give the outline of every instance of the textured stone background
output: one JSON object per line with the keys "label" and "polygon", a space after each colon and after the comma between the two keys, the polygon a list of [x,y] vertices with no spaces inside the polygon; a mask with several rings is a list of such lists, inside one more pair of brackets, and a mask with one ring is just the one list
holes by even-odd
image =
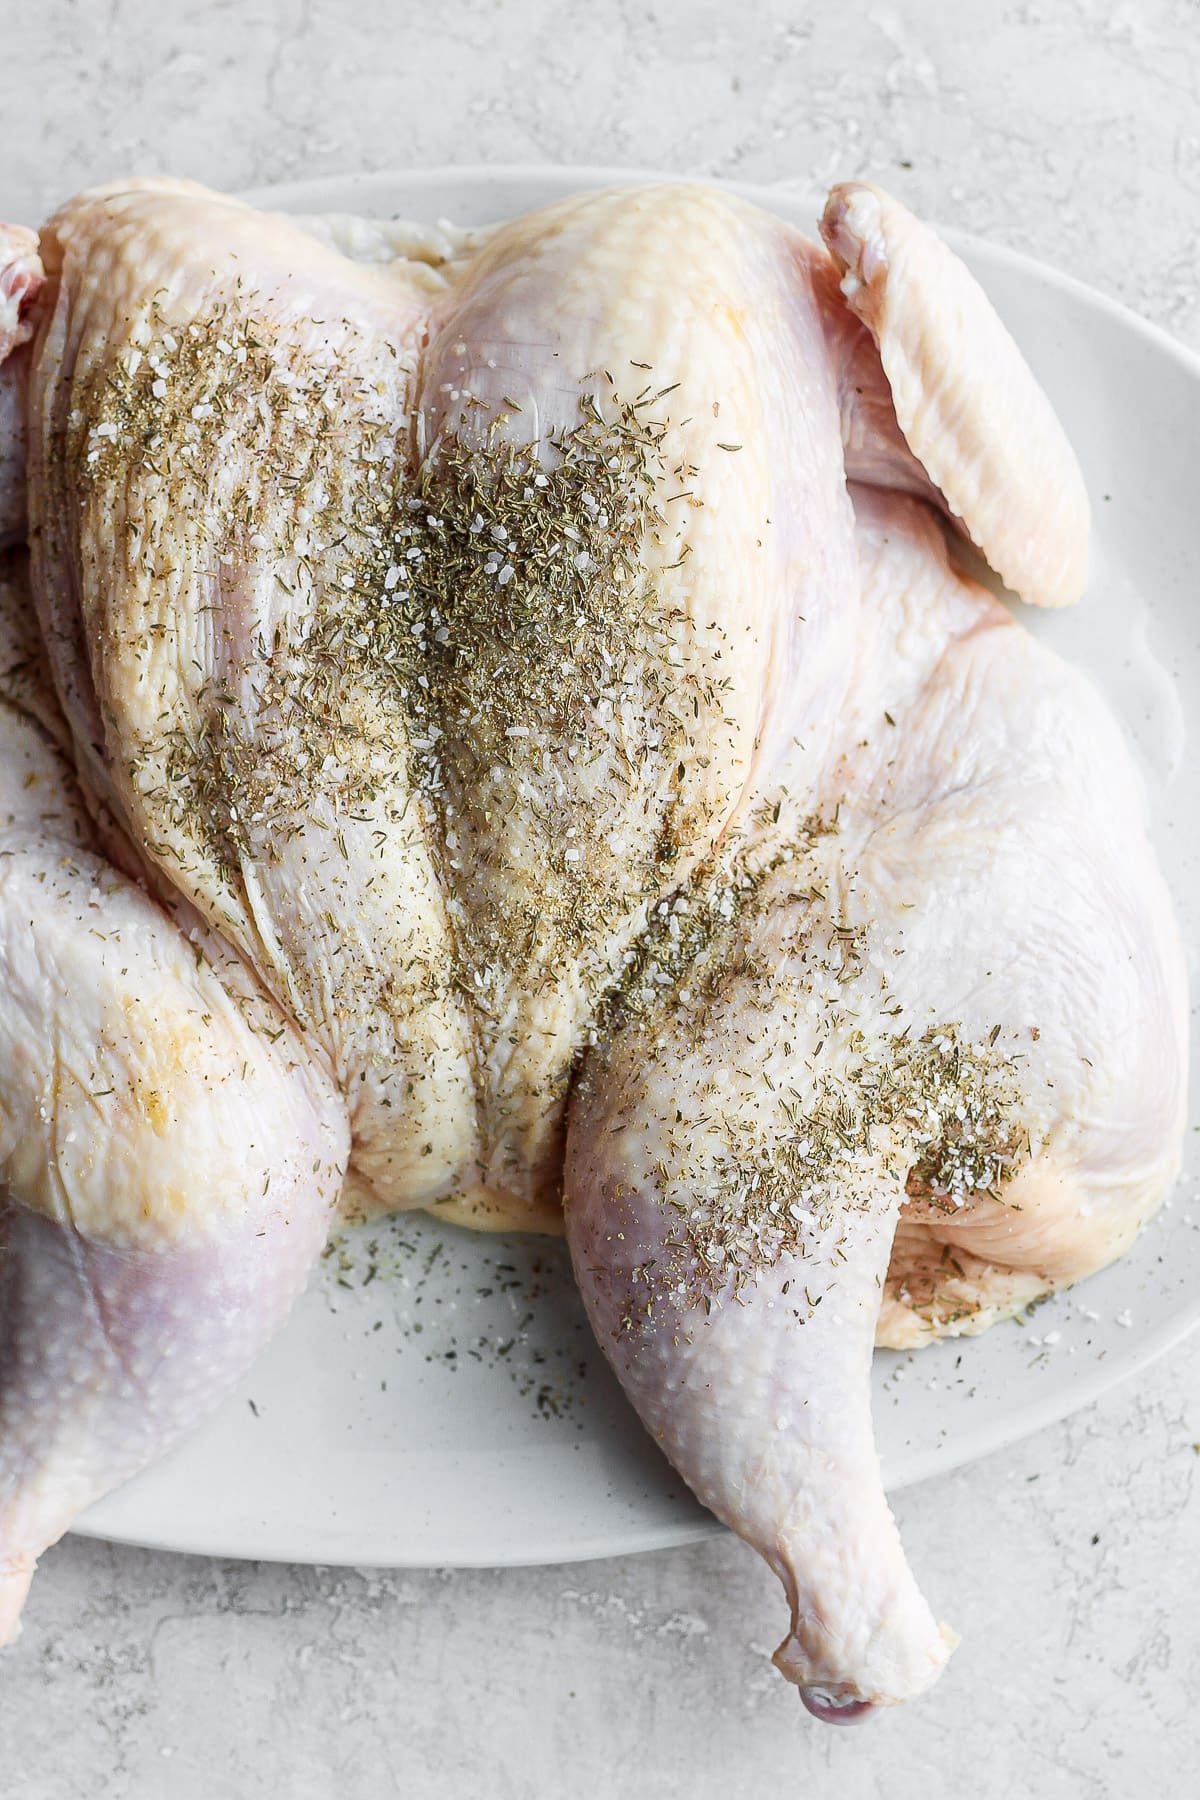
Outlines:
{"label": "textured stone background", "polygon": [[[783,1627],[775,1584],[733,1541],[653,1557],[536,1571],[374,1574],[202,1562],[69,1540],[46,1560],[20,1645],[0,1663],[0,1792],[17,1800],[300,1800],[453,1797],[797,1795],[863,1800],[1192,1794],[1199,1752],[1200,1344],[1089,1411],[1007,1453],[899,1497],[900,1524],[930,1594],[963,1630],[964,1644],[941,1687],[907,1712],[841,1735],[813,1727],[765,1660]],[[927,213],[1059,263],[1200,346],[1200,4],[1195,0],[811,4],[439,0],[435,6],[318,0],[77,0],[0,0],[0,212],[33,222],[76,186],[124,171],[172,170],[232,188],[315,173],[482,159],[638,163],[814,188],[837,176],[871,174]]]}

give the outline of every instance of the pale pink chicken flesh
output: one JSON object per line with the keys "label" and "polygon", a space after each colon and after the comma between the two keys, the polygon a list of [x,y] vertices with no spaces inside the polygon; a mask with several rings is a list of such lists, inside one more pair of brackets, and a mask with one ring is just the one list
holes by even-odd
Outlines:
{"label": "pale pink chicken flesh", "polygon": [[950,520],[1030,604],[1073,602],[1086,580],[1088,507],[1080,471],[1045,398],[966,269],[893,199],[859,183],[833,190],[818,245],[767,214],[704,186],[631,187],[569,199],[437,256],[388,255],[384,230],[275,220],[189,184],[154,180],[81,195],[32,240],[0,232],[0,538],[29,541],[39,644],[18,552],[0,582],[5,630],[29,648],[6,706],[0,942],[9,969],[0,1037],[7,1254],[0,1296],[0,1638],[14,1628],[35,1559],[79,1514],[213,1406],[280,1322],[323,1242],[339,1193],[360,1209],[429,1206],[464,1224],[554,1230],[562,1218],[590,1322],[644,1424],[703,1501],[759,1551],[783,1582],[792,1621],[775,1660],[815,1716],[844,1723],[925,1689],[953,1648],[909,1570],[881,1483],[870,1418],[871,1348],[979,1329],[1121,1254],[1174,1179],[1183,1127],[1186,1028],[1183,959],[1127,746],[1096,693],[952,565],[938,518]]}

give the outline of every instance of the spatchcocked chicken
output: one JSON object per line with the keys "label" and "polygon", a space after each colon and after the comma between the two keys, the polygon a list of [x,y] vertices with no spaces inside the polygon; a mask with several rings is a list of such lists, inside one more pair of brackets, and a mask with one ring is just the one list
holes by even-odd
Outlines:
{"label": "spatchcocked chicken", "polygon": [[14,1631],[36,1559],[92,1501],[151,1460],[222,1398],[287,1314],[347,1194],[357,1208],[432,1207],[466,1225],[565,1228],[591,1324],[644,1423],[703,1501],[762,1553],[785,1585],[792,1625],[775,1661],[815,1713],[838,1720],[917,1694],[951,1648],[908,1570],[882,1489],[869,1418],[871,1348],[978,1330],[1118,1256],[1165,1195],[1180,1157],[1186,1049],[1182,956],[1126,744],[1095,692],[959,572],[946,543],[966,538],[1028,603],[1071,604],[1084,587],[1089,509],[1078,468],[1046,400],[964,267],[895,201],[861,184],[833,190],[816,244],[756,209],[704,186],[638,187],[576,197],[438,254],[400,254],[385,228],[277,219],[188,184],[148,180],[85,193],[33,237],[0,231],[0,605],[3,633],[0,1075],[0,1638]]}

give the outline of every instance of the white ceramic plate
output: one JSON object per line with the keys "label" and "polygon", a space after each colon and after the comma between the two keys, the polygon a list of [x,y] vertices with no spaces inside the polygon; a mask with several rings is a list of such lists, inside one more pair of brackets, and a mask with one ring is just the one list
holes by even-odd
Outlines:
{"label": "white ceramic plate", "polygon": [[[544,1563],[675,1545],[718,1530],[648,1441],[590,1341],[562,1245],[541,1240],[481,1239],[416,1215],[354,1235],[330,1258],[284,1332],[225,1408],[173,1455],[92,1510],[77,1529],[102,1537],[195,1552],[328,1563],[403,1565]],[[1154,797],[1158,842],[1190,943],[1197,942],[1200,737],[1188,724],[1200,716],[1200,530],[1194,483],[1200,460],[1200,360],[1112,302],[1011,252],[952,235],[1046,387],[1082,460],[1095,509],[1094,574],[1086,603],[1068,614],[1024,614],[1029,626],[1095,675],[1128,726]],[[1122,1263],[1018,1322],[909,1356],[876,1357],[876,1418],[887,1483],[892,1489],[978,1457],[1071,1411],[1164,1351],[1200,1318],[1200,1201],[1186,1177],[1167,1209]],[[258,203],[307,212],[330,210],[475,224],[499,219],[578,189],[637,178],[626,170],[451,169],[311,182],[252,195]],[[811,230],[815,206],[783,190],[736,190]]]}

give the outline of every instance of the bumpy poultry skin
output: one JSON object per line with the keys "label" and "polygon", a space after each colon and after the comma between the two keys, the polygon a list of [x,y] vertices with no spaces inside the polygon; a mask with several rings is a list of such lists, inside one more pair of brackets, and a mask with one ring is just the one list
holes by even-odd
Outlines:
{"label": "bumpy poultry skin", "polygon": [[1165,889],[1148,848],[1143,800],[1120,733],[1088,683],[1022,632],[996,600],[952,571],[935,521],[912,499],[855,490],[863,596],[853,678],[824,752],[814,831],[788,798],[805,780],[792,758],[760,786],[760,823],[727,840],[702,925],[703,890],[693,890],[643,974],[639,998],[583,1073],[572,1114],[567,1173],[569,1241],[591,1319],[646,1424],[707,1503],[757,1546],[785,1583],[793,1628],[775,1659],[823,1715],[906,1698],[934,1676],[950,1643],[913,1586],[879,1482],[870,1429],[869,1359],[900,1209],[907,1223],[888,1277],[880,1341],[907,1346],[947,1330],[971,1329],[1120,1255],[1176,1174],[1185,1107],[1186,975]]}
{"label": "bumpy poultry skin", "polygon": [[166,884],[184,893],[244,956],[330,1059],[352,1107],[355,1175],[393,1206],[437,1198],[476,1154],[467,1017],[445,976],[444,907],[411,786],[405,719],[394,695],[362,681],[336,632],[321,633],[323,598],[381,580],[379,526],[407,430],[413,372],[428,298],[412,285],[323,250],[296,227],[187,184],[149,181],[82,196],[43,232],[47,318],[32,386],[30,515],[38,612],[84,776]]}
{"label": "bumpy poultry skin", "polygon": [[832,189],[821,222],[821,234],[842,274],[841,290],[852,313],[866,324],[876,342],[898,422],[910,449],[990,564],[1015,593],[1037,605],[1062,606],[1079,601],[1086,579],[1090,509],[1082,475],[1050,404],[979,285],[943,242],[892,197],[864,183],[844,183]]}
{"label": "bumpy poultry skin", "polygon": [[[38,609],[86,795],[122,865],[193,904],[276,996],[349,1107],[354,1177],[382,1201],[544,1224],[555,1210],[566,1125],[567,1233],[588,1312],[636,1407],[687,1479],[781,1574],[794,1615],[778,1664],[821,1716],[843,1719],[921,1691],[949,1650],[903,1559],[871,1444],[868,1379],[873,1331],[896,1343],[980,1323],[1118,1253],[1166,1188],[1178,1153],[1183,1056],[1179,951],[1121,739],[1088,689],[951,571],[925,504],[947,511],[1032,603],[1074,598],[1086,563],[1086,498],[1068,447],[1014,348],[953,259],[884,195],[836,189],[824,224],[834,258],[773,218],[699,186],[581,196],[499,230],[439,284],[396,263],[371,233],[366,272],[300,232],[184,184],[140,183],[79,198],[43,234],[48,286],[33,369],[29,487]],[[943,287],[954,303],[953,386],[935,353]],[[847,476],[918,499],[846,493]],[[1061,886],[1067,931],[1047,919]]]}
{"label": "bumpy poultry skin", "polygon": [[1011,1173],[998,1199],[981,1187],[947,1197],[912,1194],[906,1203],[881,1315],[878,1342],[905,1349],[937,1336],[976,1332],[1053,1289],[1079,1280],[1121,1256],[1156,1208],[1177,1174],[1186,1107],[1187,972],[1168,894],[1152,852],[1142,785],[1116,721],[1086,678],[1035,642],[992,597],[954,572],[929,513],[897,498],[855,489],[860,568],[873,631],[861,641],[842,738],[849,743],[828,786],[840,798],[838,858],[854,875],[854,905],[890,924],[889,987],[912,1019],[952,1020],[967,1041],[997,1037],[997,1048],[1013,1052],[1024,1121],[1038,1153]]}
{"label": "bumpy poultry skin", "polygon": [[0,1644],[13,1633],[36,1561],[88,1505],[161,1453],[217,1405],[280,1326],[325,1238],[349,1149],[345,1109],[327,1070],[197,920],[185,930],[98,853],[67,755],[68,739],[33,631],[24,554],[8,553],[0,568],[0,1174]]}
{"label": "bumpy poultry skin", "polygon": [[[484,687],[502,704],[463,715],[443,702],[445,796],[455,808],[457,929],[478,984],[487,1185],[520,1195],[559,1191],[565,1087],[601,998],[618,978],[661,895],[685,884],[733,818],[777,722],[768,698],[778,672],[794,666],[797,613],[812,612],[786,730],[803,730],[837,701],[851,620],[820,605],[820,595],[853,585],[851,528],[840,463],[836,373],[825,354],[820,258],[792,234],[700,189],[650,190],[579,197],[500,229],[447,301],[422,367],[421,418],[430,443],[449,436],[461,447],[541,444],[540,469],[554,475],[592,397],[634,437],[648,491],[636,521],[638,578],[601,567],[602,606],[573,644],[515,608],[494,643],[478,613],[462,625],[467,642],[446,682],[447,699]],[[690,281],[681,289],[673,274],[686,258]],[[552,579],[536,604],[555,603]],[[602,561],[590,538],[581,555]]]}

